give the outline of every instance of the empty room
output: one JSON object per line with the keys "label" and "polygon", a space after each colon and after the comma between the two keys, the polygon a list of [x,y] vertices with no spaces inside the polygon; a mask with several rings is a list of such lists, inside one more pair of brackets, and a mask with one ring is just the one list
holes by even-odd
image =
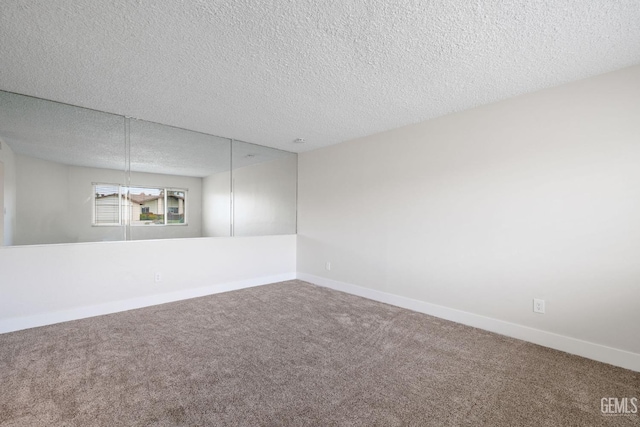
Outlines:
{"label": "empty room", "polygon": [[385,1],[345,2],[294,1],[4,0],[0,12],[0,426],[639,426],[640,413],[640,5],[639,1]]}

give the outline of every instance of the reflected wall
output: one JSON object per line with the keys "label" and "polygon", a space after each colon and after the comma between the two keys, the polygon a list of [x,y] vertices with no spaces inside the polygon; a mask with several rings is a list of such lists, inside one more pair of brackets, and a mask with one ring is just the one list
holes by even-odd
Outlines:
{"label": "reflected wall", "polygon": [[39,244],[153,239],[296,234],[296,194],[297,154],[164,125],[0,91],[0,163],[4,174],[1,180],[3,199],[2,242],[5,246]]}
{"label": "reflected wall", "polygon": [[297,155],[292,153],[243,142],[233,141],[232,172],[233,216],[232,228],[234,236],[274,235],[283,234],[296,234],[297,159]]}

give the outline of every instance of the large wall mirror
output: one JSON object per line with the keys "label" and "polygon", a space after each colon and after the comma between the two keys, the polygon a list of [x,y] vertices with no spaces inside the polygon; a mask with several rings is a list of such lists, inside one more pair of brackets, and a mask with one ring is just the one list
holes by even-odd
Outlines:
{"label": "large wall mirror", "polygon": [[296,234],[297,154],[164,125],[0,91],[0,211],[2,215],[0,239],[4,246],[41,244],[153,239]]}

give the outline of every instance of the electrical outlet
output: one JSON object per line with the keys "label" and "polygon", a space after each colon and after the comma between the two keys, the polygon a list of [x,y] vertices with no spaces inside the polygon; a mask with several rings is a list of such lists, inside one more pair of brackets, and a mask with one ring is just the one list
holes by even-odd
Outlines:
{"label": "electrical outlet", "polygon": [[327,261],[325,265],[326,270],[331,270],[331,262]]}
{"label": "electrical outlet", "polygon": [[536,313],[544,314],[545,312],[545,301],[542,299],[534,299],[533,302],[533,311]]}
{"label": "electrical outlet", "polygon": [[160,272],[156,272],[155,275],[155,282],[161,282],[162,280],[162,274]]}

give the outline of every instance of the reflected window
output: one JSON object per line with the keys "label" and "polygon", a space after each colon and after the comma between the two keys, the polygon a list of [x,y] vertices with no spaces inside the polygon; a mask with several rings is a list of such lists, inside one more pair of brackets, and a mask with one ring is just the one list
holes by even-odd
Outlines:
{"label": "reflected window", "polygon": [[166,190],[167,197],[166,201],[167,209],[167,224],[184,224],[185,222],[186,194],[186,190]]}
{"label": "reflected window", "polygon": [[121,191],[122,187],[118,185],[106,184],[94,184],[94,210],[93,225],[117,226],[122,224],[122,218],[123,194]]}
{"label": "reflected window", "polygon": [[116,226],[128,223],[133,226],[162,225],[186,225],[187,201],[187,189],[182,189],[147,187],[128,187],[110,184],[94,184],[94,212],[93,225],[99,226],[106,225]]}

